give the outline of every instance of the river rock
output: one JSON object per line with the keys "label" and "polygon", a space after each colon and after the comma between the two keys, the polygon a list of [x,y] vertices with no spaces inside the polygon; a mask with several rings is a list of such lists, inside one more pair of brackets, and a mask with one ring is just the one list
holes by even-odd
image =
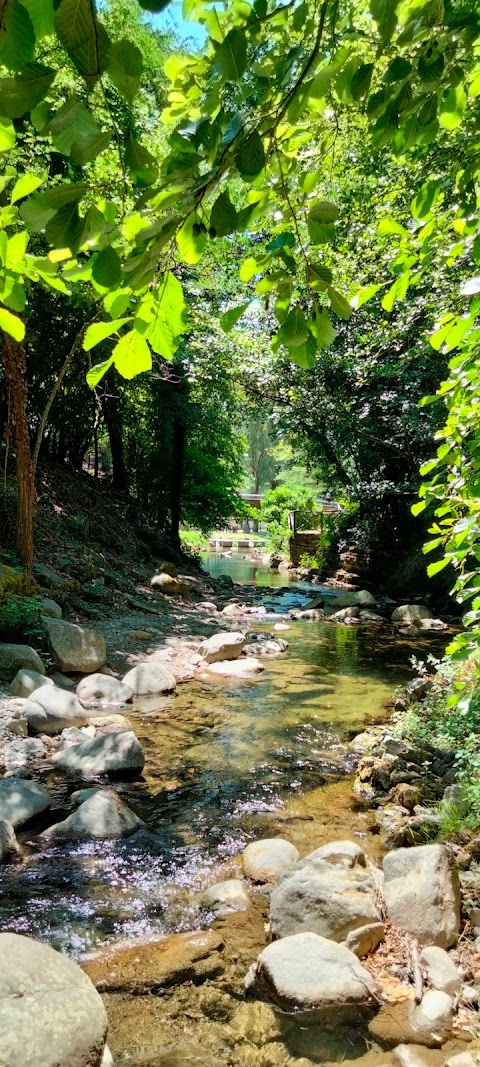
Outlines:
{"label": "river rock", "polygon": [[305,862],[320,860],[332,865],[347,868],[352,868],[358,866],[366,868],[366,857],[359,845],[354,842],[349,840],[332,842],[320,847],[305,857]]}
{"label": "river rock", "polygon": [[34,649],[27,645],[19,644],[0,643],[0,676],[10,678],[18,671],[23,668],[37,673],[43,676],[46,675],[46,669],[40,657]]}
{"label": "river rock", "polygon": [[232,911],[246,910],[250,905],[250,900],[244,883],[239,879],[230,879],[211,886],[202,894],[202,904],[217,914],[223,914]]}
{"label": "river rock", "polygon": [[377,922],[359,928],[351,931],[347,936],[345,942],[346,947],[351,951],[359,958],[365,957],[374,951],[385,938],[385,929],[383,923]]}
{"label": "river rock", "polygon": [[175,595],[180,596],[190,591],[190,587],[188,583],[177,577],[171,576],[165,573],[161,573],[154,575],[151,579],[150,584],[153,589],[168,596]]}
{"label": "river rock", "polygon": [[480,1052],[465,1051],[451,1056],[445,1063],[444,1067],[480,1067]]}
{"label": "river rock", "polygon": [[384,624],[386,620],[381,616],[379,614],[369,610],[360,610],[359,618],[362,623],[369,624]]}
{"label": "river rock", "polygon": [[286,937],[267,946],[261,953],[247,976],[246,987],[256,986],[285,1012],[294,1013],[297,1019],[322,1020],[327,1016],[331,1021],[340,1022],[345,1013],[345,1021],[352,1022],[352,1009],[370,1007],[375,987],[371,976],[361,965],[356,956],[345,947],[312,932],[305,932]]}
{"label": "river rock", "polygon": [[352,930],[379,922],[380,916],[375,902],[376,886],[374,878],[358,865],[350,870],[321,861],[307,859],[297,864],[279,879],[271,894],[270,920],[272,933],[281,938],[304,931],[308,931],[337,942],[343,941]]}
{"label": "river rock", "polygon": [[245,849],[242,856],[243,869],[246,876],[254,881],[261,882],[275,881],[278,877],[293,866],[299,859],[299,852],[288,840],[281,838],[271,838],[251,842]]}
{"label": "river rock", "polygon": [[134,732],[130,731],[121,732],[117,731],[62,748],[52,758],[52,762],[58,769],[84,777],[99,775],[140,774],[144,766],[145,758],[143,749]]}
{"label": "river rock", "polygon": [[139,941],[108,947],[99,953],[82,959],[82,967],[100,992],[122,991],[126,993],[141,995],[170,986],[190,981],[197,982],[216,975],[224,969],[220,954],[223,944],[221,937],[212,930],[172,934],[159,940]]}
{"label": "river rock", "polygon": [[40,835],[48,840],[107,839],[129,836],[145,824],[133,813],[113,789],[103,789],[97,791],[91,796],[83,801],[75,811],[64,820],[51,826]]}
{"label": "river rock", "polygon": [[453,1022],[453,999],[444,992],[429,989],[424,995],[420,1004],[415,1007],[412,1018],[414,1032],[418,1032],[420,1040],[424,1042],[429,1039],[433,1046],[442,1044],[451,1034]]}
{"label": "river rock", "polygon": [[419,625],[422,619],[432,618],[433,614],[430,609],[423,605],[410,605],[406,604],[395,608],[391,615],[391,621],[402,625],[415,626]]}
{"label": "river rock", "polygon": [[229,677],[247,678],[262,673],[265,669],[264,664],[258,659],[252,656],[248,656],[237,660],[222,661],[208,664],[208,671],[211,673]]}
{"label": "river rock", "polygon": [[335,622],[346,622],[344,621],[358,618],[360,614],[360,608],[357,606],[349,606],[337,611],[330,615],[330,619]]}
{"label": "river rock", "polygon": [[[396,1067],[434,1067],[432,1059],[432,1052],[421,1045],[401,1044],[394,1049],[392,1055]],[[440,1060],[438,1060],[438,1067],[440,1067]]]}
{"label": "river rock", "polygon": [[76,689],[77,696],[83,706],[88,707],[99,705],[125,704],[133,699],[133,688],[115,678],[99,673],[95,673],[81,680]]}
{"label": "river rock", "polygon": [[448,948],[457,943],[460,930],[460,887],[457,870],[450,864],[447,850],[442,844],[429,845],[400,849],[385,856],[383,863],[385,879],[384,891],[387,916],[401,931],[412,934],[423,945],[435,945],[441,948]]}
{"label": "river rock", "polygon": [[372,593],[367,590],[360,590],[356,593],[357,603],[361,606],[367,608],[373,608],[377,606],[377,601],[375,597]]}
{"label": "river rock", "polygon": [[12,824],[4,818],[0,818],[0,863],[12,854],[18,852],[19,847]]}
{"label": "river rock", "polygon": [[22,698],[27,698],[40,687],[45,686],[53,686],[54,682],[38,672],[24,668],[21,668],[16,674],[9,686],[9,691],[15,696]]}
{"label": "river rock", "polygon": [[420,963],[429,983],[434,989],[439,990],[453,996],[461,990],[462,980],[456,966],[451,958],[445,950],[436,946],[426,946],[422,951],[420,957]]}
{"label": "river rock", "polygon": [[209,665],[217,662],[235,660],[239,657],[245,645],[246,641],[244,634],[232,632],[233,633],[219,633],[213,635],[200,645],[199,651],[203,658]]}
{"label": "river rock", "polygon": [[42,733],[51,734],[60,733],[63,729],[73,726],[83,726],[86,722],[86,715],[77,697],[73,694],[53,686],[44,686],[37,690],[24,706],[23,713],[28,723],[30,728]]}
{"label": "river rock", "polygon": [[11,933],[1,933],[0,938],[0,1029],[1,1035],[0,1061],[3,1067],[94,1067],[101,1061],[107,1030],[107,1016],[101,999],[90,980],[75,963],[48,946],[26,937]]}
{"label": "river rock", "polygon": [[123,678],[123,684],[131,689],[135,698],[148,695],[160,695],[174,692],[176,688],[176,680],[171,671],[158,659],[149,658],[129,671]]}
{"label": "river rock", "polygon": [[339,609],[359,605],[358,593],[354,591],[347,591],[332,598],[330,602],[335,613]]}
{"label": "river rock", "polygon": [[102,1059],[99,1067],[114,1067],[114,1062],[112,1054],[108,1046],[106,1044],[103,1051]]}
{"label": "river rock", "polygon": [[37,783],[24,780],[17,777],[13,777],[0,780],[0,818],[11,823],[13,827],[21,826],[51,806],[51,797],[47,790]]}
{"label": "river rock", "polygon": [[106,660],[106,642],[102,636],[89,629],[57,619],[45,617],[44,624],[55,665],[60,671],[88,673],[93,673],[99,670],[104,664]]}
{"label": "river rock", "polygon": [[422,631],[431,631],[435,632],[447,630],[449,625],[444,621],[440,619],[436,618],[425,618],[420,620],[419,626]]}
{"label": "river rock", "polygon": [[57,602],[50,598],[43,598],[41,601],[40,607],[42,615],[58,619],[62,619],[62,608]]}
{"label": "river rock", "polygon": [[93,796],[100,791],[101,791],[102,787],[100,786],[93,786],[89,787],[86,787],[82,789],[74,791],[70,796],[70,800],[74,803],[78,805],[82,804]]}

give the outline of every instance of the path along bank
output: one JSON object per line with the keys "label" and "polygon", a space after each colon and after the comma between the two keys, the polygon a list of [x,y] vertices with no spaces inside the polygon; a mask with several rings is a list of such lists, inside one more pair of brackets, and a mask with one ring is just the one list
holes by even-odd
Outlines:
{"label": "path along bank", "polygon": [[[380,606],[386,621],[347,623],[373,604],[332,623],[322,620],[323,607],[298,604],[292,610],[316,613],[313,618],[271,618],[265,595],[279,604],[285,592],[231,589],[210,585],[212,600],[180,598],[164,611],[163,593],[155,594],[162,632],[145,631],[147,654],[129,653],[136,699],[122,708],[88,707],[85,693],[105,701],[104,688],[119,683],[96,666],[79,688],[75,724],[62,726],[49,698],[44,696],[36,709],[9,705],[3,789],[45,788],[51,800],[27,823],[17,822],[21,853],[5,867],[2,927],[38,935],[77,955],[110,943],[85,965],[103,995],[110,1021],[110,1045],[119,1064],[296,1064],[328,1062],[394,1063],[392,1044],[447,1041],[445,1052],[429,1051],[430,1063],[443,1063],[458,1047],[447,1042],[470,1035],[476,1017],[473,1007],[444,1001],[442,1019],[432,1015],[432,998],[413,999],[411,934],[385,920],[379,861],[382,848],[378,835],[369,835],[373,814],[358,809],[345,773],[352,760],[341,738],[380,712],[381,701],[402,674],[364,662],[381,646],[388,661],[400,658],[390,618],[392,605]],[[240,860],[239,852],[249,841],[283,839],[290,859],[277,886]],[[377,939],[383,923],[384,940],[358,965],[341,944],[360,927],[374,927]],[[279,927],[269,905],[277,892],[298,898],[298,883],[305,887],[296,927]],[[112,620],[107,629],[110,664],[118,668],[124,654],[119,639],[126,625]],[[308,959],[314,987],[288,987],[297,960]],[[244,979],[274,933],[283,959],[261,959],[244,992]],[[188,680],[169,695],[138,693],[138,685],[171,683],[171,675]],[[406,1016],[399,1031],[382,1032],[379,1020],[390,1019],[400,1003]],[[310,854],[333,839],[351,839],[336,857]],[[10,742],[11,722],[26,723],[29,735]],[[343,911],[353,892],[362,905],[346,921]],[[369,630],[361,652],[352,632],[363,625]],[[324,648],[323,662],[308,660],[308,645]],[[272,637],[290,641],[288,650],[266,648]],[[113,947],[130,935],[135,939],[134,951]],[[294,629],[311,625],[310,637],[298,642]],[[332,900],[338,913],[335,922],[324,915]],[[468,985],[473,964],[459,961]],[[400,651],[406,654],[411,638],[402,633]],[[55,732],[39,731],[49,715]],[[102,791],[75,797],[81,786]],[[375,970],[375,988],[364,976]],[[37,750],[22,762],[32,741]],[[425,975],[421,994],[432,990]],[[341,673],[342,655],[351,673]],[[207,632],[218,637],[205,646]]]}

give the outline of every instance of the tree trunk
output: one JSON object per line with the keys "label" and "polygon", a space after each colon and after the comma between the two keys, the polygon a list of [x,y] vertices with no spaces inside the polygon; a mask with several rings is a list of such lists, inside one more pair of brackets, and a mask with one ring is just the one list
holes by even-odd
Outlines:
{"label": "tree trunk", "polygon": [[171,545],[180,552],[180,534],[179,530],[181,514],[182,495],[184,476],[185,444],[185,428],[181,418],[175,417],[173,423],[172,460],[170,491],[170,511],[171,515],[170,532]]}
{"label": "tree trunk", "polygon": [[110,373],[106,376],[105,381],[108,392],[101,397],[101,407],[110,442],[112,461],[112,487],[121,492],[127,492],[127,475],[124,454],[122,398],[116,387]]}
{"label": "tree trunk", "polygon": [[27,417],[26,359],[23,346],[5,333],[2,356],[7,388],[9,407],[9,417],[7,431],[12,437],[16,460],[17,502],[16,548],[23,564],[31,571],[33,560],[33,525],[35,505],[34,471]]}

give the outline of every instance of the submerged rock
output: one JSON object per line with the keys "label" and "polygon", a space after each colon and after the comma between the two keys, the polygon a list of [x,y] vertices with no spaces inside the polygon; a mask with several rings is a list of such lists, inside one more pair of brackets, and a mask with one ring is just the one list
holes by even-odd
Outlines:
{"label": "submerged rock", "polygon": [[16,674],[9,686],[9,690],[12,695],[22,698],[27,698],[40,687],[45,686],[53,686],[54,682],[37,671],[21,668]]}
{"label": "submerged rock", "polygon": [[85,799],[73,813],[64,820],[53,825],[43,832],[42,837],[48,840],[105,839],[128,836],[144,825],[142,820],[135,815],[121,799],[115,791],[111,789],[96,790],[90,797]]}
{"label": "submerged rock", "polygon": [[44,686],[34,692],[32,698],[28,700],[24,707],[23,712],[30,728],[42,733],[51,734],[60,733],[63,729],[73,726],[83,726],[86,722],[86,714],[77,697],[71,693],[53,686]]}
{"label": "submerged rock", "polygon": [[383,863],[385,879],[384,892],[387,916],[402,932],[410,933],[424,945],[436,945],[444,949],[456,944],[460,931],[460,889],[458,873],[450,863],[447,850],[443,845],[435,844],[397,850],[385,856]]}
{"label": "submerged rock", "polygon": [[245,646],[246,640],[244,634],[232,632],[233,633],[219,633],[213,635],[200,645],[199,650],[203,658],[209,665],[218,662],[236,660],[240,655]]}
{"label": "submerged rock", "polygon": [[158,659],[149,658],[129,671],[123,678],[123,684],[133,690],[134,697],[150,695],[159,695],[174,692],[176,688],[176,680],[171,671]]}
{"label": "submerged rock", "polygon": [[254,881],[261,882],[275,881],[280,875],[291,868],[299,860],[299,852],[288,840],[281,838],[262,839],[251,843],[245,848],[242,857],[243,870],[246,876]]}
{"label": "submerged rock", "polygon": [[87,957],[82,961],[82,967],[100,992],[121,991],[133,994],[141,994],[189,981],[198,981],[214,976],[224,970],[220,954],[223,944],[221,937],[212,930],[173,934],[164,938],[145,941],[137,941],[108,948],[95,955]]}
{"label": "submerged rock", "polygon": [[247,678],[263,672],[266,669],[260,660],[252,656],[248,656],[236,660],[222,661],[209,664],[208,669],[210,673],[234,677]]}
{"label": "submerged rock", "polygon": [[81,680],[76,689],[77,696],[83,706],[89,707],[97,705],[103,705],[122,704],[131,701],[133,697],[133,688],[115,678],[99,673],[95,673]]}
{"label": "submerged rock", "polygon": [[93,1067],[101,1062],[107,1030],[107,1016],[101,999],[90,980],[75,963],[48,946],[26,937],[11,933],[1,933],[0,938],[0,1030],[1,1034],[0,1061],[3,1067],[17,1067],[31,1065],[37,1067]]}
{"label": "submerged rock", "polygon": [[305,931],[311,932],[336,942],[343,941],[351,931],[380,921],[380,917],[376,904],[376,882],[370,873],[358,866],[349,869],[328,863],[321,859],[308,858],[297,864],[279,879],[272,892],[270,914],[272,933],[279,938]]}
{"label": "submerged rock", "polygon": [[51,797],[47,790],[36,782],[32,782],[16,777],[0,780],[0,818],[10,823],[14,827],[20,826],[50,807],[51,803]]}
{"label": "submerged rock", "polygon": [[117,732],[99,736],[59,750],[52,758],[52,763],[61,770],[85,777],[97,775],[130,774],[138,774],[142,771],[145,760],[144,750],[133,731]]}
{"label": "submerged rock", "polygon": [[102,636],[89,629],[61,620],[44,617],[44,623],[51,651],[57,668],[62,672],[77,671],[83,673],[92,673],[99,670],[104,664],[106,660],[106,642]]}
{"label": "submerged rock", "polygon": [[371,1007],[375,988],[372,976],[361,965],[356,956],[344,946],[310,932],[305,932],[286,937],[269,945],[261,953],[247,976],[246,987],[256,986],[284,1011],[294,1013],[297,1018],[352,1022],[352,1009]]}

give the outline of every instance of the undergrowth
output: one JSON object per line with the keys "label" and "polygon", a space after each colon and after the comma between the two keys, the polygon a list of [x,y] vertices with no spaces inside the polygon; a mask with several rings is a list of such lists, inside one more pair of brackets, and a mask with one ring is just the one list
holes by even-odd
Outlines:
{"label": "undergrowth", "polygon": [[414,665],[419,673],[424,676],[433,672],[433,685],[422,701],[408,706],[397,718],[395,728],[401,736],[420,743],[427,742],[441,750],[456,754],[454,768],[457,783],[451,791],[451,796],[440,804],[443,836],[459,832],[464,827],[475,829],[480,828],[480,655],[476,652],[463,660],[454,660],[448,656],[439,661],[430,655],[426,663],[414,661]]}
{"label": "undergrowth", "polygon": [[44,644],[44,629],[41,622],[41,596],[29,596],[13,595],[0,604],[0,640],[12,643],[26,643],[38,648]]}

